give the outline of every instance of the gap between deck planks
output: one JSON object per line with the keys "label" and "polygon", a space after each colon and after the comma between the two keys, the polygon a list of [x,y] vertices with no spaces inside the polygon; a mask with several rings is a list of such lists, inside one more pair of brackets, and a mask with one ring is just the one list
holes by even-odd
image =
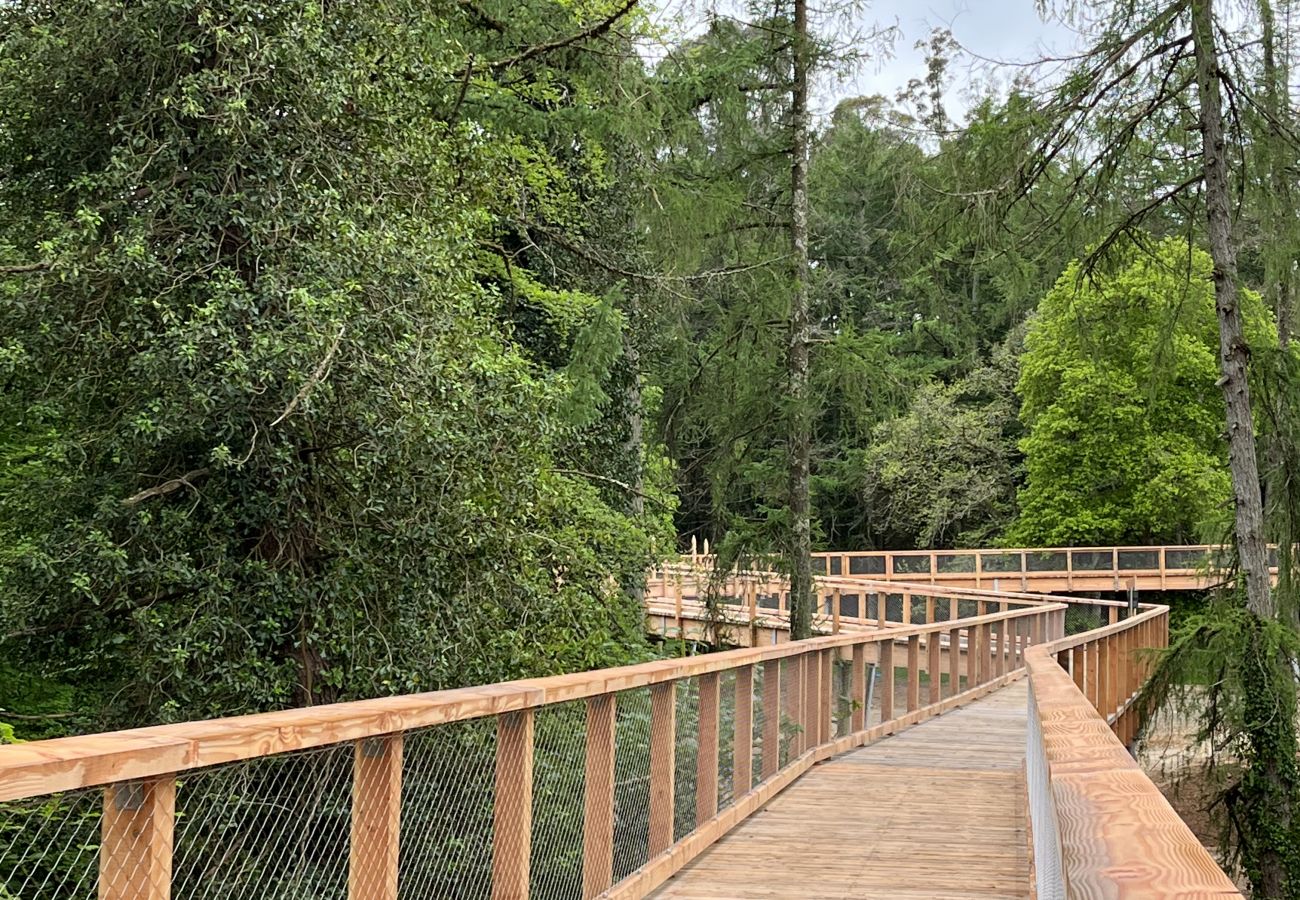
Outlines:
{"label": "gap between deck planks", "polygon": [[707,900],[787,897],[826,900],[845,898],[929,898],[939,900],[1031,897],[1023,775],[1027,690],[1022,680],[974,703],[817,766],[667,882],[653,897],[669,900]]}

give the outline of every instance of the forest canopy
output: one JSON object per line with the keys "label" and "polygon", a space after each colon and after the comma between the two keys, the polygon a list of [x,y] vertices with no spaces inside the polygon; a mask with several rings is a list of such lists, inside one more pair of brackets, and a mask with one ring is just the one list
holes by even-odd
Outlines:
{"label": "forest canopy", "polygon": [[[1051,91],[1024,78],[980,87],[959,112],[949,102],[957,43],[941,31],[925,44],[925,71],[896,97],[848,97],[826,116],[808,114],[809,74],[851,66],[887,36],[844,47],[822,26],[795,40],[792,4],[753,4],[670,38],[635,1],[332,2],[18,1],[0,8],[0,600],[0,708],[74,715],[25,733],[268,708],[615,664],[657,652],[642,636],[638,597],[644,571],[693,537],[782,568],[807,555],[791,548],[936,548],[1016,542],[1177,541],[1223,534],[1230,498],[1201,197],[1189,188],[1170,204],[1148,202],[1177,179],[1163,161],[1188,152],[1185,113],[1148,117],[1128,132],[1143,150],[1095,166],[1083,148],[1104,143],[1112,123],[1081,124],[1075,149],[1051,152]],[[1265,241],[1246,241],[1241,263],[1252,350],[1277,352],[1265,303],[1280,311]],[[1273,195],[1242,179],[1242,229],[1260,235]]]}

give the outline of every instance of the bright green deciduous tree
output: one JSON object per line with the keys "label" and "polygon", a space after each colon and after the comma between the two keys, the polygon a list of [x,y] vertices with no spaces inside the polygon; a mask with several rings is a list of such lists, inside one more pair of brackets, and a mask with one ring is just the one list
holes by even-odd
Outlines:
{"label": "bright green deciduous tree", "polygon": [[[1027,483],[1020,493],[1021,515],[1007,535],[1009,542],[1033,545],[1074,545],[1175,542],[1199,539],[1208,525],[1225,521],[1232,493],[1222,435],[1222,396],[1218,386],[1218,340],[1210,257],[1175,238],[1148,246],[1129,245],[1116,249],[1103,264],[1089,271],[1079,261],[1071,265],[1042,302],[1028,332],[1020,379]],[[1269,317],[1257,294],[1243,292],[1252,342],[1269,342]]]}

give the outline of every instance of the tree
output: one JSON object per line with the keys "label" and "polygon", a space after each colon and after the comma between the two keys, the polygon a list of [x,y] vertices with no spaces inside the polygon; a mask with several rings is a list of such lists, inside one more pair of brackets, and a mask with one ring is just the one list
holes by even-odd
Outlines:
{"label": "tree", "polygon": [[868,514],[867,532],[871,546],[902,549],[992,546],[1014,517],[1020,460],[1016,445],[1019,432],[1015,389],[1018,367],[1016,334],[995,351],[990,360],[950,385],[934,382],[919,387],[904,414],[877,427],[869,446],[860,450],[863,488],[862,506]]}
{"label": "tree", "polygon": [[[1113,248],[1111,257],[1089,275],[1078,261],[1070,266],[1041,303],[1027,333],[1019,386],[1027,483],[1019,494],[1020,515],[1006,540],[1024,546],[1111,545],[1193,542],[1213,534],[1231,489],[1222,447],[1216,359],[1217,339],[1210,257],[1171,237],[1148,248],[1133,244]],[[1269,318],[1258,295],[1246,294],[1242,302],[1255,340],[1269,341]]]}
{"label": "tree", "polygon": [[[548,282],[506,247],[520,212],[556,231],[580,221],[603,158],[597,131],[578,127],[604,100],[598,77],[563,65],[565,52],[604,35],[631,3],[530,3],[509,29],[475,4],[448,12],[403,0],[366,4],[83,0],[65,5],[31,0],[0,10],[0,337],[0,432],[22,471],[0,495],[0,522],[24,521],[25,554],[0,558],[0,648],[33,669],[81,686],[81,704],[122,725],[469,683],[617,663],[643,654],[640,611],[631,591],[654,556],[662,509],[634,518],[622,489],[581,473],[609,405],[626,324],[611,298]],[[534,120],[500,114],[521,105],[548,111],[545,135]]]}
{"label": "tree", "polygon": [[812,338],[809,302],[808,169],[809,138],[808,99],[811,53],[806,0],[794,0],[792,43],[791,134],[791,249],[792,289],[789,326],[789,389],[790,495],[789,499],[791,567],[790,590],[790,626],[792,639],[806,639],[812,635],[813,586],[811,564],[811,501],[810,468],[812,417],[809,394],[809,346]]}

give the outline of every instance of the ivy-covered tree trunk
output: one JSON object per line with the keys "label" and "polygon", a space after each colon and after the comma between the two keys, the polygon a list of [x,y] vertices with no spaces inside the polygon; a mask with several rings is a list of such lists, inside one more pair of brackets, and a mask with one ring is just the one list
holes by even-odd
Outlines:
{"label": "ivy-covered tree trunk", "polygon": [[1199,101],[1199,122],[1202,133],[1202,159],[1208,239],[1213,262],[1217,313],[1219,318],[1221,385],[1224,392],[1235,512],[1235,527],[1242,576],[1246,585],[1248,607],[1259,617],[1272,619],[1276,611],[1271,590],[1248,376],[1249,348],[1245,338],[1238,294],[1236,256],[1231,233],[1230,192],[1220,90],[1221,75],[1213,33],[1213,0],[1193,0],[1191,6]]}
{"label": "ivy-covered tree trunk", "polygon": [[1236,539],[1248,615],[1241,665],[1251,678],[1245,685],[1245,771],[1232,813],[1240,836],[1244,867],[1258,898],[1295,897],[1293,831],[1293,801],[1297,794],[1295,684],[1286,654],[1267,636],[1279,610],[1271,586],[1248,376],[1249,349],[1244,335],[1237,280],[1236,254],[1231,232],[1230,190],[1223,123],[1219,60],[1215,44],[1213,0],[1192,0],[1191,5],[1208,240],[1214,263],[1214,278],[1220,337],[1220,381],[1225,395],[1230,467],[1234,497]]}
{"label": "ivy-covered tree trunk", "polygon": [[790,443],[790,496],[789,501],[791,568],[791,636],[796,640],[811,637],[813,590],[811,567],[810,475],[811,413],[809,406],[809,346],[812,338],[809,305],[808,207],[807,178],[808,152],[808,76],[809,62],[807,0],[796,0],[794,8],[791,169],[792,200],[791,227],[793,286],[790,316],[789,373]]}

